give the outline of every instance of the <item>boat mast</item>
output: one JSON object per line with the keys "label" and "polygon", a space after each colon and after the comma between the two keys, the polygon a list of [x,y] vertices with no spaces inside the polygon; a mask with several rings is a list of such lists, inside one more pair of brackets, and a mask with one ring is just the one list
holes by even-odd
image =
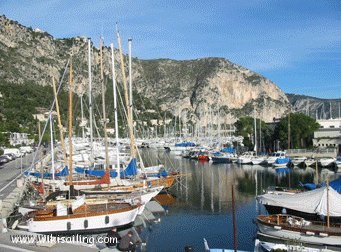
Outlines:
{"label": "boat mast", "polygon": [[131,118],[130,118],[132,126],[133,124],[133,100],[132,83],[132,58],[131,60],[132,52],[132,40],[130,37],[128,40],[128,44],[129,68],[129,100],[130,104],[129,105]]}
{"label": "boat mast", "polygon": [[131,111],[129,108],[129,101],[128,96],[127,81],[126,77],[124,60],[121,46],[120,37],[120,35],[117,27],[116,25],[118,44],[120,54],[121,66],[122,75],[123,85],[125,96],[125,102],[127,110],[127,117],[129,133],[130,140],[131,158],[136,158],[136,149],[135,144],[133,131],[132,118]]}
{"label": "boat mast", "polygon": [[290,138],[291,131],[290,118],[290,113],[289,111],[288,118],[288,149],[289,151],[291,144],[290,142],[291,138],[290,140],[291,136]]}
{"label": "boat mast", "polygon": [[257,157],[257,133],[256,118],[256,110],[254,110],[254,148],[255,154]]}
{"label": "boat mast", "polygon": [[56,104],[56,110],[57,114],[58,126],[60,134],[60,138],[62,150],[63,152],[64,164],[67,165],[66,149],[65,147],[63,131],[63,127],[61,121],[59,106],[59,104],[57,94],[54,77],[52,77],[53,88]]}
{"label": "boat mast", "polygon": [[[51,152],[51,159],[52,165],[51,163],[52,176],[52,180],[55,181],[55,174],[54,157],[54,153],[53,136],[53,125],[52,114],[52,110],[49,117],[50,121],[50,136]],[[54,185],[53,187],[53,192],[54,190]]]}
{"label": "boat mast", "polygon": [[89,100],[89,117],[90,135],[90,160],[92,163],[93,159],[93,121],[92,123],[93,117],[92,98],[92,86],[91,59],[91,41],[89,38],[88,43],[88,70],[89,88],[89,94],[88,92]]}
{"label": "boat mast", "polygon": [[261,117],[259,120],[259,152],[262,153],[262,139],[261,124]]}
{"label": "boat mast", "polygon": [[105,167],[106,171],[109,171],[109,160],[108,149],[107,130],[107,122],[105,106],[105,88],[104,83],[103,64],[103,39],[101,36],[100,41],[100,66],[101,76],[102,96],[102,102],[103,120],[104,135],[105,153]]}
{"label": "boat mast", "polygon": [[329,206],[329,179],[327,175],[327,184],[326,182],[327,186],[327,227],[329,230],[330,226],[330,214],[329,209],[330,211]]}
{"label": "boat mast", "polygon": [[84,119],[83,102],[83,93],[80,97],[81,101],[81,120],[82,126],[81,124],[82,130],[82,136],[84,142],[85,136],[84,127],[83,123]]}
{"label": "boat mast", "polygon": [[72,183],[73,178],[72,161],[72,155],[73,151],[72,147],[72,54],[71,57],[70,64],[69,89],[69,178],[70,188]]}
{"label": "boat mast", "polygon": [[115,65],[114,62],[114,46],[112,42],[111,47],[112,65],[112,72],[113,88],[114,106],[115,127],[116,148],[116,159],[117,165],[116,169],[117,173],[118,174],[117,179],[120,179],[120,167],[119,150],[118,125],[117,106],[117,102],[116,83]]}

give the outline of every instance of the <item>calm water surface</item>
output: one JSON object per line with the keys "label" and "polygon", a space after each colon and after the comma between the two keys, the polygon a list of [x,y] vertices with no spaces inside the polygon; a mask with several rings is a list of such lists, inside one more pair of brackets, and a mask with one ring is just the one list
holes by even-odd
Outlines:
{"label": "calm water surface", "polygon": [[[168,213],[161,217],[161,222],[150,226],[142,231],[141,238],[147,241],[147,251],[183,251],[186,245],[192,246],[194,251],[204,251],[203,238],[207,240],[211,248],[233,248],[232,200],[231,191],[232,185],[235,184],[235,197],[237,230],[238,250],[253,251],[257,228],[254,222],[257,215],[266,213],[265,209],[260,205],[256,203],[255,196],[263,193],[266,188],[273,185],[298,187],[299,181],[306,183],[314,181],[314,169],[310,168],[302,169],[298,168],[277,170],[270,167],[230,164],[214,164],[210,162],[202,162],[195,160],[186,159],[162,151],[144,150],[142,154],[145,165],[155,165],[162,162],[168,168],[172,168],[186,174],[170,191],[177,197],[175,203],[166,207]],[[330,178],[338,178],[337,174],[331,173]]]}

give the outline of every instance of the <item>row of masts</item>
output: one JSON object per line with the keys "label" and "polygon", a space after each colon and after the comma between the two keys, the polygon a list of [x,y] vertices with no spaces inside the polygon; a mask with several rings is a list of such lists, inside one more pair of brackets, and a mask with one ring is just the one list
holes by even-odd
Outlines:
{"label": "row of masts", "polygon": [[[50,112],[51,147],[52,157],[52,169],[53,179],[55,174],[53,154],[54,151],[53,146],[53,128],[52,111],[55,104],[57,115],[61,146],[63,154],[63,162],[68,165],[70,172],[69,179],[69,183],[72,184],[72,167],[73,163],[72,156],[73,151],[72,138],[72,118],[73,114],[72,109],[72,87],[73,83],[72,68],[72,53],[71,58],[68,63],[69,67],[69,149],[69,156],[67,157],[64,139],[63,128],[60,113],[58,99],[58,92],[57,92],[54,78],[52,78],[53,89],[55,97],[54,103]],[[127,81],[125,73],[124,61],[118,28],[117,30],[118,47],[120,55],[124,93],[125,98],[126,116],[128,123],[130,142],[131,157],[132,159],[136,158],[136,149],[133,128],[133,113],[131,61],[131,47],[132,39],[128,40],[129,44],[129,95],[128,93]],[[104,134],[105,156],[105,168],[108,173],[109,171],[108,140],[107,129],[107,121],[105,99],[105,82],[103,70],[103,40],[101,36],[100,43],[100,78],[102,90],[102,101],[103,123]],[[114,108],[115,126],[116,152],[116,170],[119,175],[120,169],[119,142],[117,106],[117,88],[115,68],[114,51],[113,43],[111,43],[111,57],[113,86]],[[90,150],[90,162],[93,162],[93,144],[94,140],[93,135],[93,115],[92,92],[92,77],[91,54],[91,41],[89,38],[88,43],[88,61],[89,95],[89,106]],[[83,105],[81,99],[81,106],[82,124],[83,122]],[[82,135],[84,139],[84,125]],[[40,138],[43,136],[39,134]],[[129,96],[130,94],[130,102],[129,100]]]}

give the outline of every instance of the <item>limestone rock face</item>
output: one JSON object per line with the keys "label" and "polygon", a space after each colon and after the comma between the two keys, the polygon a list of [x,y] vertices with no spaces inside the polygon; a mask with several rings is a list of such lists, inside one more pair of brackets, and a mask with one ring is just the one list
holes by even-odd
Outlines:
{"label": "limestone rock face", "polygon": [[[132,69],[133,87],[142,97],[146,97],[164,110],[171,111],[175,116],[179,116],[185,121],[208,123],[213,114],[220,117],[225,123],[233,122],[241,116],[253,116],[255,110],[256,115],[266,121],[272,121],[274,117],[278,118],[290,110],[290,104],[285,94],[272,82],[256,73],[222,58],[208,58],[179,61],[168,59],[144,60],[133,58]],[[58,81],[68,82],[68,72],[65,67],[72,56],[74,92],[79,95],[88,93],[88,39],[83,37],[63,39],[56,39],[45,31],[25,27],[14,21],[8,19],[4,16],[0,16],[0,81],[11,83],[15,85],[52,85],[52,76]],[[94,95],[99,93],[101,88],[100,73],[100,51],[91,44],[92,79]],[[111,55],[109,47],[104,47],[103,55],[104,74],[107,80],[107,85],[111,85]],[[116,78],[119,84],[122,84],[122,74],[118,50],[115,48],[115,58]],[[124,56],[126,75],[128,77],[127,57]],[[65,72],[64,80],[61,78]],[[66,83],[63,88],[68,88]]]}
{"label": "limestone rock face", "polygon": [[324,99],[308,96],[293,94],[286,94],[291,104],[294,111],[302,113],[312,117],[316,119],[322,119],[341,118],[341,99]]}
{"label": "limestone rock face", "polygon": [[140,80],[135,80],[135,84],[140,92],[144,92],[146,96],[158,103],[165,109],[171,109],[175,115],[179,115],[185,118],[190,118],[195,121],[199,119],[207,118],[206,114],[222,114],[226,122],[235,121],[238,117],[248,115],[253,116],[254,112],[259,117],[266,121],[272,121],[274,117],[278,118],[290,110],[290,105],[286,96],[274,83],[256,73],[235,64],[225,59],[219,58],[207,58],[195,60],[183,61],[164,60],[140,61],[144,75]]}

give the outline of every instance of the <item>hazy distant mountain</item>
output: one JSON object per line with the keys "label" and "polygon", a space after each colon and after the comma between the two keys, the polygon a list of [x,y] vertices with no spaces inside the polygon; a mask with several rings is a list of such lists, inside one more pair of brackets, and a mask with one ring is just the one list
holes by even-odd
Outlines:
{"label": "hazy distant mountain", "polygon": [[324,99],[308,96],[293,94],[286,94],[292,106],[294,111],[300,112],[318,119],[323,119],[336,118],[340,117],[341,109],[341,99]]}
{"label": "hazy distant mountain", "polygon": [[[274,117],[278,118],[289,111],[290,105],[286,95],[271,81],[256,73],[222,58],[209,58],[179,61],[167,59],[144,60],[133,58],[133,88],[143,97],[147,97],[150,102],[165,110],[169,110],[176,116],[181,116],[183,120],[200,121],[205,126],[208,122],[221,123],[233,120],[241,116],[252,115],[255,108],[257,115],[267,121],[271,121]],[[87,94],[88,77],[87,38],[82,37],[63,39],[56,39],[51,35],[40,30],[26,27],[1,15],[0,20],[0,82],[10,83],[14,85],[52,85],[51,75],[60,80],[72,50],[74,90],[77,94]],[[99,94],[100,89],[99,66],[99,50],[92,46],[93,79],[94,95]],[[110,50],[107,46],[104,50],[104,72],[106,77],[111,78]],[[119,61],[119,55],[116,49],[115,60],[118,83],[122,78]],[[107,86],[112,85],[109,80]]]}

